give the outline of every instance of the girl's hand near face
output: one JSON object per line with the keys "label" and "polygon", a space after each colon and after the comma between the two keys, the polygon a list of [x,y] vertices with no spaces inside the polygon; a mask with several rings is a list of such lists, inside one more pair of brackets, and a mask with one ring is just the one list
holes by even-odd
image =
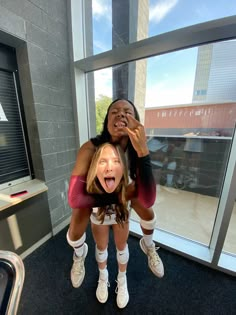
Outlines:
{"label": "girl's hand near face", "polygon": [[130,127],[123,127],[125,128],[127,132],[131,142],[133,146],[137,153],[138,157],[142,157],[148,155],[149,153],[149,151],[147,145],[145,130],[143,125],[131,115],[127,115],[128,125]]}

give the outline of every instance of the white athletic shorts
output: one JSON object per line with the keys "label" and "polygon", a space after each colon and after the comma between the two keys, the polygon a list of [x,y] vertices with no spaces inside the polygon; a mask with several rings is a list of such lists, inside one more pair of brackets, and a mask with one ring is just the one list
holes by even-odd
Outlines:
{"label": "white athletic shorts", "polygon": [[[104,218],[104,222],[102,224],[101,221],[97,219],[97,214],[98,208],[93,208],[92,215],[91,213],[90,219],[93,224],[100,225],[110,225],[117,224],[116,220],[116,216],[114,208],[115,205],[109,205],[111,206],[107,206],[106,213],[107,213]],[[128,203],[129,214],[131,209],[130,206],[130,200]]]}

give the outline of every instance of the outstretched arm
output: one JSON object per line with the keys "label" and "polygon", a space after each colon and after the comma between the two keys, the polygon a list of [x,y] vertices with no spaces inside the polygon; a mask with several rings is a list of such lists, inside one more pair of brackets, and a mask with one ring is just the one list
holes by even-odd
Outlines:
{"label": "outstretched arm", "polygon": [[137,187],[137,197],[142,204],[147,208],[151,207],[154,203],[156,198],[156,185],[152,170],[152,168],[149,154],[149,150],[147,146],[146,136],[144,126],[132,116],[128,114],[127,119],[128,117],[129,127],[125,127],[129,136],[131,142],[138,155],[137,176],[137,181],[136,179]]}
{"label": "outstretched arm", "polygon": [[118,203],[118,195],[114,193],[92,194],[88,194],[86,190],[86,176],[82,176],[72,175],[70,180],[68,196],[68,201],[71,208],[85,208],[100,207],[105,205]]}

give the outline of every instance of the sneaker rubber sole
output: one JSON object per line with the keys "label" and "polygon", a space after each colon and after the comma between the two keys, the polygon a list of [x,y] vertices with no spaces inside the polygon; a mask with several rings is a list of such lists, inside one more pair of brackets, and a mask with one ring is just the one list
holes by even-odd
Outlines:
{"label": "sneaker rubber sole", "polygon": [[108,298],[108,291],[109,283],[108,281],[105,285],[104,283],[104,287],[106,284],[107,289],[106,293],[104,297],[101,297],[99,294],[99,283],[96,291],[96,296],[97,298],[100,303],[106,303],[106,302]]}
{"label": "sneaker rubber sole", "polygon": [[115,281],[117,282],[117,286],[115,292],[117,294],[117,298],[116,299],[117,305],[120,309],[125,308],[129,301],[129,294],[127,284],[127,279],[125,276],[125,281],[119,280],[121,281],[120,283],[118,279]]}
{"label": "sneaker rubber sole", "polygon": [[[83,272],[80,276],[80,278],[76,281],[74,280],[72,268],[71,271],[71,282],[73,287],[75,288],[79,288],[81,285],[84,279],[85,275],[85,268],[84,266]],[[84,255],[83,253],[84,261],[86,257],[88,252],[88,246],[85,242],[84,245]]]}

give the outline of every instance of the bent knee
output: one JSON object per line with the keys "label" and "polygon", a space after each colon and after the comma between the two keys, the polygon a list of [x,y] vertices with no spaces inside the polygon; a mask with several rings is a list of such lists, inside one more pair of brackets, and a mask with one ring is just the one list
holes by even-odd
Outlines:
{"label": "bent knee", "polygon": [[80,238],[84,233],[85,232],[88,225],[91,213],[92,210],[89,208],[85,209],[73,209],[69,228],[69,235],[72,240],[75,240]]}
{"label": "bent knee", "polygon": [[143,207],[136,199],[135,202],[132,203],[131,206],[142,220],[151,220],[153,219],[155,215],[153,209],[154,208],[147,208]]}

